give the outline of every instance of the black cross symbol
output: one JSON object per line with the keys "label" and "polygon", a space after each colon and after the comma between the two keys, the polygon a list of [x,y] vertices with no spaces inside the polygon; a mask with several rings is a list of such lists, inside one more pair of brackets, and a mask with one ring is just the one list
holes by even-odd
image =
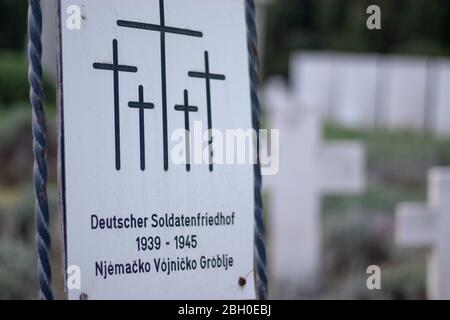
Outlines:
{"label": "black cross symbol", "polygon": [[154,24],[138,22],[134,21],[118,20],[117,23],[118,26],[138,29],[160,32],[161,67],[161,76],[162,98],[162,107],[163,129],[163,138],[164,160],[164,170],[167,171],[169,166],[168,159],[168,136],[167,113],[167,88],[166,65],[166,33],[176,34],[185,36],[198,37],[203,37],[202,32],[179,28],[166,26],[165,19],[164,0],[159,0],[160,20],[160,24]]}
{"label": "black cross symbol", "polygon": [[191,167],[190,162],[190,139],[189,134],[190,130],[189,119],[189,112],[197,112],[199,107],[195,106],[190,106],[189,103],[188,90],[184,90],[184,104],[182,105],[175,105],[175,110],[178,111],[183,111],[184,113],[185,125],[185,137],[186,159],[186,171],[188,171],[189,172]]}
{"label": "black cross symbol", "polygon": [[146,170],[145,169],[145,136],[144,109],[154,109],[155,105],[152,103],[148,103],[144,102],[144,94],[143,87],[141,84],[139,87],[139,101],[135,102],[129,102],[128,105],[130,108],[134,108],[139,109],[139,120],[140,142],[140,166],[142,171]]}
{"label": "black cross symbol", "polygon": [[95,69],[113,71],[113,75],[114,107],[114,114],[115,136],[115,154],[116,170],[119,171],[121,167],[120,137],[120,115],[119,104],[120,106],[119,97],[119,72],[128,72],[137,73],[137,67],[124,65],[119,65],[118,60],[118,43],[115,38],[113,41],[113,64],[103,63],[93,63],[93,68]]}
{"label": "black cross symbol", "polygon": [[211,80],[219,80],[223,81],[226,79],[225,75],[220,74],[216,74],[210,73],[209,56],[208,51],[205,51],[204,55],[205,63],[205,71],[201,72],[192,71],[188,72],[189,77],[205,79],[206,85],[207,112],[208,136],[209,158],[209,169],[212,173],[214,166],[213,168],[213,164],[212,143],[213,145],[212,136],[212,114],[211,107],[212,109],[211,98]]}

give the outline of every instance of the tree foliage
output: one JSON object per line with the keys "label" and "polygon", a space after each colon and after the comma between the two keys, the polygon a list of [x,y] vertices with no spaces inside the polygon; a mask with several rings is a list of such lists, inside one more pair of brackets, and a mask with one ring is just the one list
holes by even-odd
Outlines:
{"label": "tree foliage", "polygon": [[27,21],[27,8],[28,2],[25,0],[0,0],[0,48],[3,50],[23,50],[25,44]]}
{"label": "tree foliage", "polygon": [[[266,40],[266,74],[288,74],[288,58],[291,52],[300,49],[393,53],[421,54],[432,55],[448,55],[450,51],[450,1],[442,0],[304,0],[279,0],[270,5],[267,11]],[[366,26],[367,15],[366,10],[368,5],[377,4],[381,10],[381,30],[369,30]]]}

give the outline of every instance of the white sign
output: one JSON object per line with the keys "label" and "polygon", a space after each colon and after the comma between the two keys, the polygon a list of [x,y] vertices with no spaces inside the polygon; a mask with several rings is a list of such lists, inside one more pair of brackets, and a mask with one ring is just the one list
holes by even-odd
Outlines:
{"label": "white sign", "polygon": [[[246,21],[244,0],[131,0],[60,0],[61,54],[61,173],[62,209],[64,214],[66,266],[79,266],[81,274],[81,288],[68,290],[68,298],[108,299],[112,298],[149,299],[255,299],[254,268],[254,173],[252,163],[220,164],[219,142],[209,129],[224,133],[228,130],[251,130],[252,122]],[[194,131],[200,127],[203,134],[199,145]],[[204,161],[198,164],[199,149]]]}

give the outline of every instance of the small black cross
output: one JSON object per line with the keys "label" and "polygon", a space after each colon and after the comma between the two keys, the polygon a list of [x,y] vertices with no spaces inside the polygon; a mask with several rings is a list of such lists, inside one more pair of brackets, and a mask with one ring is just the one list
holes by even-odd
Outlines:
{"label": "small black cross", "polygon": [[116,170],[119,171],[121,167],[120,137],[120,112],[119,107],[120,103],[119,96],[119,72],[127,72],[136,73],[138,69],[134,66],[120,65],[118,62],[118,43],[116,39],[113,40],[113,64],[105,63],[94,63],[93,66],[94,69],[113,71],[113,75],[114,107],[114,115],[115,137],[115,156]]}
{"label": "small black cross", "polygon": [[188,171],[189,172],[191,167],[190,162],[190,139],[189,134],[190,130],[189,119],[189,112],[198,112],[198,107],[196,106],[190,106],[189,103],[188,90],[184,90],[184,104],[182,105],[175,105],[175,110],[178,111],[182,111],[184,112],[185,124],[185,131],[186,129],[185,135],[186,161],[186,171]]}
{"label": "small black cross", "polygon": [[139,120],[140,142],[140,166],[142,171],[146,170],[145,169],[145,136],[144,109],[154,109],[155,105],[152,103],[146,103],[144,99],[144,94],[143,87],[141,84],[139,87],[139,101],[135,102],[129,102],[128,105],[130,108],[134,108],[139,109]]}
{"label": "small black cross", "polygon": [[133,21],[121,20],[117,20],[117,26],[124,27],[152,31],[160,32],[161,69],[161,77],[162,99],[163,137],[163,146],[164,170],[167,171],[169,167],[168,144],[167,102],[167,86],[166,63],[166,33],[185,36],[198,37],[203,37],[203,32],[186,29],[168,26],[165,23],[165,15],[164,0],[159,0],[160,24],[153,24]]}
{"label": "small black cross", "polygon": [[202,72],[191,71],[187,73],[190,77],[197,78],[205,79],[206,85],[207,114],[208,134],[209,159],[209,169],[212,173],[214,167],[213,166],[213,158],[212,143],[213,145],[212,136],[212,118],[211,87],[211,80],[219,80],[223,81],[226,79],[225,75],[220,74],[216,74],[210,73],[209,56],[208,51],[205,51],[204,55],[205,63],[205,70],[206,71]]}

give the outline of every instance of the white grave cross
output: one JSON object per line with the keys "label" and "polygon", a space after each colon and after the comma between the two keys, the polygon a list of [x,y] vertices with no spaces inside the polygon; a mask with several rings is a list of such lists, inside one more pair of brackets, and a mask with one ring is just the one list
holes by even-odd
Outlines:
{"label": "white grave cross", "polygon": [[428,175],[428,200],[427,204],[417,203],[404,203],[399,205],[396,211],[395,238],[397,243],[403,246],[425,248],[431,250],[428,257],[427,274],[427,294],[430,299],[450,299],[450,279],[447,275],[448,270],[450,270],[450,252],[448,249],[450,242],[450,168],[433,168]]}
{"label": "white grave cross", "polygon": [[373,128],[375,121],[375,116],[378,56],[374,55],[339,54],[335,54],[332,60],[332,98],[330,104],[330,115],[332,119],[343,126],[355,128]]}
{"label": "white grave cross", "polygon": [[280,130],[280,149],[279,171],[277,175],[264,177],[265,188],[269,191],[270,214],[269,219],[269,265],[271,281],[282,284],[284,288],[301,284],[308,286],[315,285],[315,278],[319,272],[321,255],[320,198],[323,194],[332,193],[344,194],[359,192],[363,190],[365,182],[364,176],[365,154],[363,146],[356,142],[322,142],[319,111],[313,109],[297,108],[293,105],[285,105],[270,112],[270,127]]}
{"label": "white grave cross", "polygon": [[434,84],[435,95],[434,105],[432,105],[432,114],[431,112],[432,119],[431,123],[433,131],[437,136],[444,137],[448,137],[450,134],[450,93],[448,89],[450,84],[450,61],[447,59],[441,59],[433,64],[436,80]]}
{"label": "white grave cross", "polygon": [[330,111],[330,104],[332,85],[332,61],[333,55],[332,53],[324,52],[319,53],[315,52],[301,51],[301,52],[293,56],[290,63],[290,68],[292,76],[292,92],[296,100],[301,102],[304,106],[316,108],[320,110],[321,114],[325,115],[329,115]]}
{"label": "white grave cross", "polygon": [[382,78],[381,82],[389,84],[388,89],[383,92],[383,115],[385,123],[385,127],[389,129],[398,129],[423,130],[425,121],[426,86],[427,74],[427,59],[398,57],[394,56],[389,58],[382,64],[380,73]]}

